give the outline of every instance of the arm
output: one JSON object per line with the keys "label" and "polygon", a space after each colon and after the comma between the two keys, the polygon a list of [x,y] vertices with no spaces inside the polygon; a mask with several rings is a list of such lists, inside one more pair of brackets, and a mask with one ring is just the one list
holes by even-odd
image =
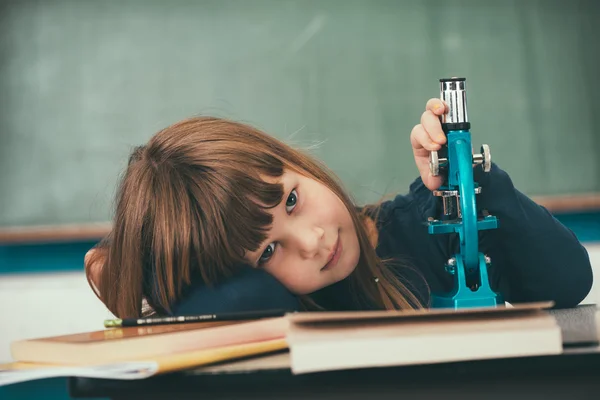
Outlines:
{"label": "arm", "polygon": [[[481,185],[482,193],[476,197],[478,208],[487,210],[499,219],[499,229],[480,232],[480,251],[492,258],[490,277],[492,286],[499,290],[509,302],[519,302],[553,300],[558,308],[576,306],[588,294],[592,284],[592,270],[587,252],[574,235],[544,208],[536,204],[516,189],[508,175],[494,164],[491,171],[486,174],[478,166],[474,171],[474,179]],[[439,99],[430,99],[421,118],[421,123],[414,127],[410,137],[416,164],[420,172],[422,182],[430,191],[438,188],[442,182],[441,177],[431,175],[429,171],[429,156],[431,151],[438,150],[447,142],[441,126],[440,116],[449,111],[449,106]],[[450,240],[450,248],[458,249],[458,237]],[[421,201],[428,203],[431,195]]]}
{"label": "arm", "polygon": [[[300,307],[298,298],[289,292],[285,287],[264,271],[246,267],[238,274],[217,285],[211,286],[196,283],[189,288],[187,292],[173,307],[172,315],[182,315],[229,312],[251,311],[275,309],[283,309],[289,311],[296,311]],[[86,253],[84,261],[85,269],[89,284],[101,300],[99,289],[100,273],[106,259],[111,240],[109,235]]]}
{"label": "arm", "polygon": [[590,262],[587,252],[572,232],[555,218],[543,207],[534,202],[515,188],[508,174],[494,164],[491,171],[486,174],[479,167],[475,168],[474,175],[475,181],[479,182],[482,188],[481,194],[477,196],[478,209],[486,209],[499,220],[498,229],[480,232],[480,251],[490,256],[492,263],[491,280],[503,294],[508,302],[520,302],[553,300],[557,307],[571,307],[580,303],[590,291],[593,279]]}
{"label": "arm", "polygon": [[104,264],[105,263],[110,242],[110,234],[104,238],[85,254],[84,259],[84,269],[89,285],[98,297],[100,298],[99,284],[101,271]]}
{"label": "arm", "polygon": [[193,285],[185,296],[172,309],[172,315],[184,315],[233,312],[254,311],[280,309],[288,311],[296,311],[300,309],[300,304],[298,298],[290,292],[272,276],[262,270],[249,267],[244,267],[241,272],[222,283],[210,287],[202,284]]}

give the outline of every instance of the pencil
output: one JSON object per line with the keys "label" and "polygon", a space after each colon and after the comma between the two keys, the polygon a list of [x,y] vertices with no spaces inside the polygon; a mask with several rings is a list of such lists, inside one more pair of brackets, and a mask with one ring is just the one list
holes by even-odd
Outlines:
{"label": "pencil", "polygon": [[223,313],[166,317],[131,318],[119,319],[106,319],[103,324],[107,328],[144,326],[155,325],[175,324],[201,322],[214,321],[224,321],[247,320],[285,316],[286,311],[281,309],[274,309],[272,310],[267,310]]}

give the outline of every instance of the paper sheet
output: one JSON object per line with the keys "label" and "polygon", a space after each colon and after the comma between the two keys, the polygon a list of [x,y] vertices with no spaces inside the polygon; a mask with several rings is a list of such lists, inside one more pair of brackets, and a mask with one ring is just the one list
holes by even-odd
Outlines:
{"label": "paper sheet", "polygon": [[0,370],[0,386],[33,380],[49,378],[64,377],[80,377],[110,379],[130,380],[143,379],[150,377],[157,373],[159,365],[155,362],[149,361],[147,362],[128,362],[89,366],[77,366],[67,367],[61,366],[29,367],[22,363],[9,364],[4,367],[9,369]]}

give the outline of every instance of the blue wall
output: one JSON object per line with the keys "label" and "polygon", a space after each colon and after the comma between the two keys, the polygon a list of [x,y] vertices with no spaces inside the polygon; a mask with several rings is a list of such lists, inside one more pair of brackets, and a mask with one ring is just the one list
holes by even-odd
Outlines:
{"label": "blue wall", "polygon": [[8,386],[0,387],[0,399],[7,400],[39,400],[64,400],[71,399],[68,393],[68,384],[66,378],[55,378],[51,379],[47,379],[30,382],[21,383]]}
{"label": "blue wall", "polygon": [[49,272],[66,271],[83,270],[83,258],[87,251],[96,244],[96,241],[82,241],[78,242],[44,243],[38,244],[23,243],[0,245],[0,273],[4,274],[40,272]]}
{"label": "blue wall", "polygon": [[600,242],[600,211],[596,211],[594,212],[590,212],[568,213],[555,215],[557,219],[572,230],[577,236],[581,242]]}

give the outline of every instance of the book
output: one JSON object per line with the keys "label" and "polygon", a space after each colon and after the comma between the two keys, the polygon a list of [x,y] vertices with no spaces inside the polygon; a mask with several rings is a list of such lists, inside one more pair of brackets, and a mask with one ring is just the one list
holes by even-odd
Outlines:
{"label": "book", "polygon": [[454,362],[458,361],[560,354],[563,348],[561,330],[554,317],[541,308],[550,307],[552,303],[535,303],[511,307],[471,309],[392,312],[343,312],[323,314],[307,313],[289,316],[290,324],[287,339],[290,351],[290,368],[294,374],[299,374],[333,370]]}
{"label": "book", "polygon": [[235,345],[240,345],[277,339],[285,339],[289,323],[285,316],[246,321],[200,322],[196,323],[117,328],[52,337],[20,340],[11,343],[11,355],[16,362],[43,363],[66,365],[88,365],[92,362],[96,364],[141,360],[161,356]]}
{"label": "book", "polygon": [[264,341],[226,346],[214,348],[160,356],[144,360],[102,364],[78,365],[64,365],[17,362],[0,365],[0,386],[33,380],[57,377],[72,377],[70,376],[93,378],[127,380],[145,379],[155,375],[183,370],[185,369],[253,356],[261,354],[273,353],[287,348],[287,342],[283,338]]}

